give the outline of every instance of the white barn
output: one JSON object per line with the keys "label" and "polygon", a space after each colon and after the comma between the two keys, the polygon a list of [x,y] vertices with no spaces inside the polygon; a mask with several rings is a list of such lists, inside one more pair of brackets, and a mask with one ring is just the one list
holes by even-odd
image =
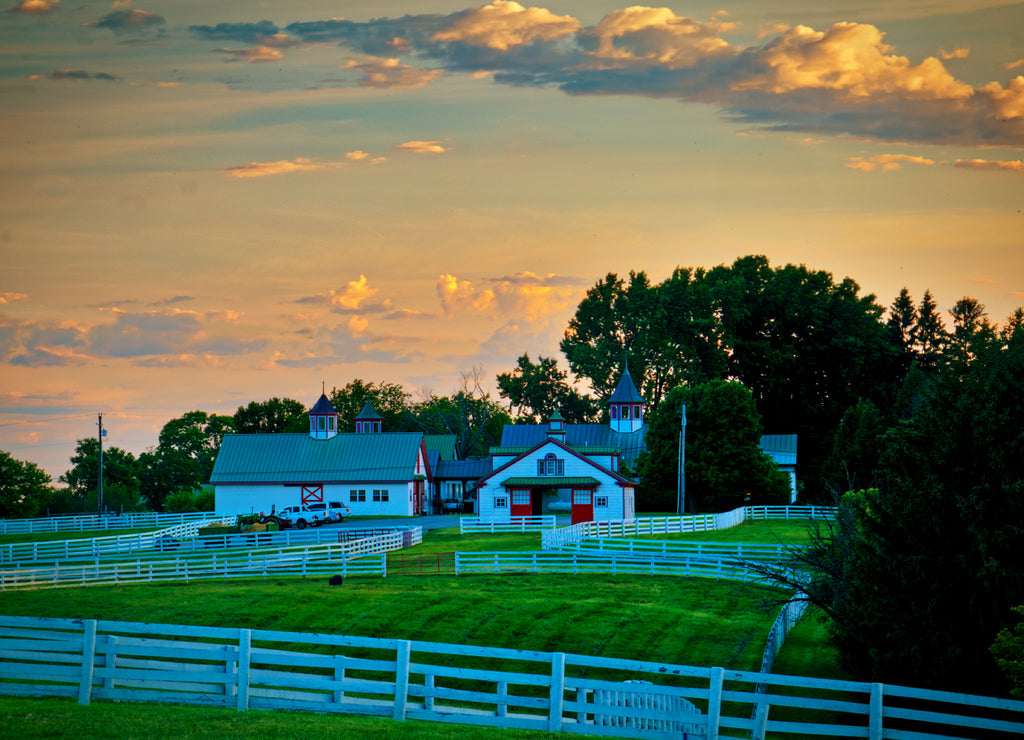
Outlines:
{"label": "white barn", "polygon": [[310,432],[306,434],[233,434],[224,436],[211,477],[215,492],[215,513],[224,515],[268,512],[289,506],[325,501],[341,501],[351,509],[352,515],[405,516],[425,513],[431,473],[427,448],[423,433],[382,433],[378,415],[368,403],[356,419],[357,433],[338,434],[337,413],[324,394],[310,412]]}

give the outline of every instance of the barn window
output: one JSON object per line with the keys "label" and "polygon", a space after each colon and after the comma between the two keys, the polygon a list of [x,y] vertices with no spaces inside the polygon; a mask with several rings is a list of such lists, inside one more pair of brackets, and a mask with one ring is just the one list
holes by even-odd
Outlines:
{"label": "barn window", "polygon": [[512,505],[526,505],[531,503],[530,490],[518,490],[512,492]]}
{"label": "barn window", "polygon": [[623,421],[624,420],[628,420],[630,417],[630,407],[627,405],[623,405],[621,411]]}
{"label": "barn window", "polygon": [[549,453],[542,459],[538,459],[537,464],[537,472],[539,476],[560,476],[564,475],[564,461],[557,458],[554,453]]}
{"label": "barn window", "polygon": [[318,418],[318,429],[322,431],[326,429],[326,417],[320,416]]}
{"label": "barn window", "polygon": [[366,502],[366,490],[354,490],[350,490],[350,502]]}
{"label": "barn window", "polygon": [[597,507],[608,507],[608,496],[596,496],[593,504]]}
{"label": "barn window", "polygon": [[328,430],[330,431],[334,431],[335,429],[335,419],[332,415],[332,417],[327,417]]}
{"label": "barn window", "polygon": [[503,508],[507,507],[507,498],[503,496],[496,496],[494,500],[494,508]]}

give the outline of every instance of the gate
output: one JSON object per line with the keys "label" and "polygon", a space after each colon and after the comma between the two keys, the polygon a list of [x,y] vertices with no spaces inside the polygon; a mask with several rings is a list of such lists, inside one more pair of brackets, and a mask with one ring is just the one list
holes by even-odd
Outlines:
{"label": "gate", "polygon": [[694,704],[678,694],[665,692],[667,687],[653,685],[645,681],[626,681],[622,690],[595,690],[593,698],[594,725],[600,726],[652,730],[676,734],[682,739],[707,737],[706,719]]}
{"label": "gate", "polygon": [[393,552],[388,554],[387,565],[387,575],[456,575],[455,552],[446,552],[415,554],[409,554],[401,552]]}

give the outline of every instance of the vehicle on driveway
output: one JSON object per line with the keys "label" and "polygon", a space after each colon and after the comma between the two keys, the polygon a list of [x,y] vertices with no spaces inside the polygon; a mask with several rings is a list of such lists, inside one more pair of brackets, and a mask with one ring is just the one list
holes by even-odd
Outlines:
{"label": "vehicle on driveway", "polygon": [[282,529],[292,526],[302,530],[308,526],[320,526],[328,521],[326,514],[322,511],[314,511],[307,506],[297,505],[283,508],[277,512],[276,516],[280,520]]}
{"label": "vehicle on driveway", "polygon": [[350,509],[341,502],[337,501],[329,501],[325,503],[310,503],[306,505],[306,509],[314,512],[318,512],[330,522],[341,522],[346,517],[351,515]]}

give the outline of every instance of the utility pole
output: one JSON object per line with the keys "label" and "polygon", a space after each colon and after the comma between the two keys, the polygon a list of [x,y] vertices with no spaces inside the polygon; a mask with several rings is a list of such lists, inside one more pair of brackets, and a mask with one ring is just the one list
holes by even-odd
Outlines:
{"label": "utility pole", "polygon": [[105,434],[102,423],[102,414],[98,414],[98,430],[99,452],[98,487],[98,511],[101,515],[103,511],[103,438]]}
{"label": "utility pole", "polygon": [[679,459],[678,472],[677,495],[677,513],[681,515],[685,512],[685,454],[686,432],[686,403],[681,405],[681,424],[679,438]]}

